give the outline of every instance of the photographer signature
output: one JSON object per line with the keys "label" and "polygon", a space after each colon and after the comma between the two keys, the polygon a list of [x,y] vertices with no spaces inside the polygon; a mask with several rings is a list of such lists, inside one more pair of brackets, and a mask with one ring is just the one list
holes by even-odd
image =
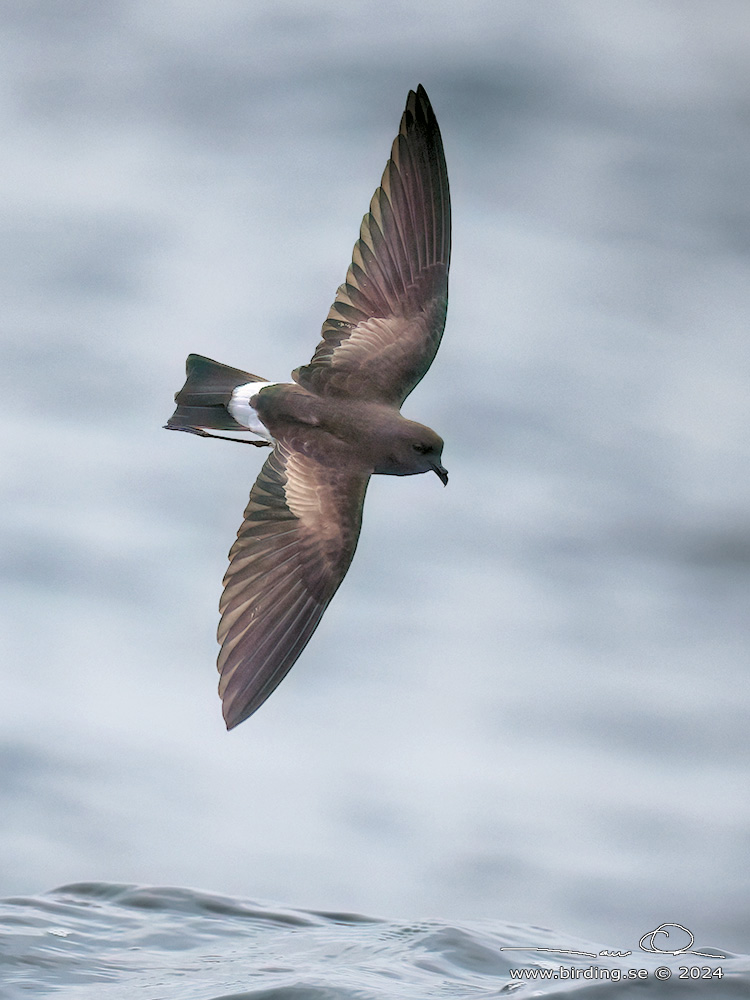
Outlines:
{"label": "photographer signature", "polygon": [[[647,932],[639,939],[639,947],[642,952],[654,954],[675,956],[687,954],[710,958],[727,958],[722,954],[693,950],[694,936],[685,926],[675,923],[665,923],[661,924],[653,930]],[[560,948],[512,946],[514,947],[502,947],[500,951],[531,951],[547,953],[572,955],[591,958],[601,957],[620,958],[629,956],[634,953],[629,950],[624,951],[604,949],[596,953]],[[665,939],[664,944],[668,942],[670,935],[670,930],[681,932],[687,935],[688,940],[681,947],[661,947],[656,938],[661,935]]]}

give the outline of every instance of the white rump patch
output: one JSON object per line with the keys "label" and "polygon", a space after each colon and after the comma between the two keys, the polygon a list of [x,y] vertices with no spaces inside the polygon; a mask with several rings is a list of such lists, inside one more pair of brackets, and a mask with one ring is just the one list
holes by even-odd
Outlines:
{"label": "white rump patch", "polygon": [[239,386],[234,389],[227,408],[231,416],[240,424],[258,436],[275,444],[274,439],[266,427],[261,421],[256,411],[250,404],[250,399],[263,389],[270,386],[280,384],[275,382],[251,382]]}

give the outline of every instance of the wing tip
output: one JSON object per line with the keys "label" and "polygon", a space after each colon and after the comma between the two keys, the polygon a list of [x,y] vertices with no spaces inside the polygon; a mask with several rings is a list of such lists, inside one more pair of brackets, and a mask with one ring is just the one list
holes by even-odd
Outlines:
{"label": "wing tip", "polygon": [[244,705],[233,698],[222,696],[222,713],[227,731],[231,731],[249,718],[261,705],[266,699],[264,698],[259,701],[255,699]]}
{"label": "wing tip", "polygon": [[241,720],[233,720],[229,718],[224,713],[224,719],[227,732],[231,731],[239,725]]}
{"label": "wing tip", "polygon": [[406,119],[409,114],[414,121],[420,122],[423,126],[431,129],[437,127],[437,119],[429,97],[423,85],[419,83],[416,89],[408,92],[401,132],[405,132],[408,125]]}

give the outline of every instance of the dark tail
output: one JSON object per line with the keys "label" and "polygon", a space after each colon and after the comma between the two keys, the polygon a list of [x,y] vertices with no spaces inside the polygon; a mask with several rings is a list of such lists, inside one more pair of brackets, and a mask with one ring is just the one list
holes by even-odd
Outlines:
{"label": "dark tail", "polygon": [[234,420],[226,408],[236,387],[253,381],[262,382],[267,380],[250,373],[221,364],[203,356],[190,353],[186,362],[187,380],[175,397],[177,408],[166,424],[166,429],[187,430],[195,428],[205,428],[219,430],[247,430]]}

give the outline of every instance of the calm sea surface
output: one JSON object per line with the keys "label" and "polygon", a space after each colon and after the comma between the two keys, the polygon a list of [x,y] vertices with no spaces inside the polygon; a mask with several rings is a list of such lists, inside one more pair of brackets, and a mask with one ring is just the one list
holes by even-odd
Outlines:
{"label": "calm sea surface", "polygon": [[[750,686],[750,280],[749,9],[744,1],[592,5],[580,0],[407,5],[268,2],[55,4],[7,3],[0,15],[4,167],[0,181],[3,419],[0,596],[0,904],[2,998],[68,987],[67,996],[400,997],[493,995],[510,984],[507,944],[627,951],[664,922],[689,928],[698,950],[750,954]],[[448,326],[440,355],[404,410],[443,435],[449,488],[426,476],[372,482],[357,559],[312,643],[268,705],[231,735],[224,732],[216,690],[216,610],[226,558],[262,455],[161,430],[191,350],[278,380],[309,358],[389,150],[409,87],[425,84],[442,125],[456,219]],[[749,987],[741,962],[711,996]],[[626,986],[572,979],[554,986],[598,992]],[[662,988],[697,998],[716,985],[678,982]]]}

